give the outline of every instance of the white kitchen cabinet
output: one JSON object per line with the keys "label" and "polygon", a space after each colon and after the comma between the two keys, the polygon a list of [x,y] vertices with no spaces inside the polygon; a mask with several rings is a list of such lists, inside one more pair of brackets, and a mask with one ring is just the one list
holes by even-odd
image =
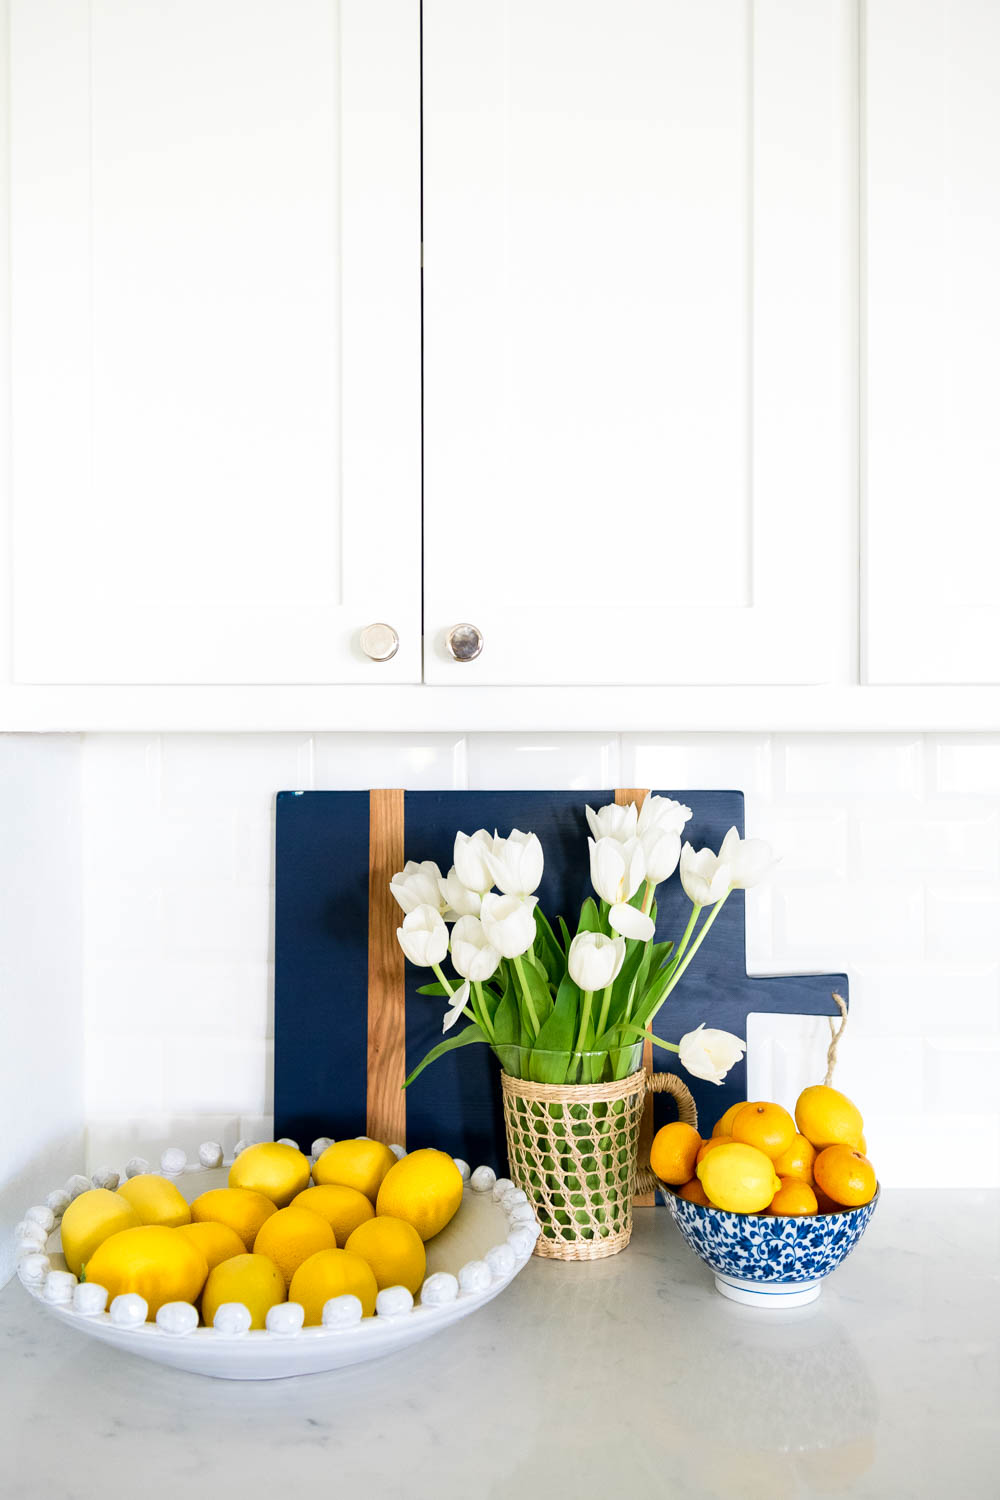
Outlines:
{"label": "white kitchen cabinet", "polygon": [[864,41],[865,153],[865,352],[866,462],[864,547],[865,581],[865,681],[877,684],[1000,684],[1000,425],[1000,5],[985,0],[866,0]]}
{"label": "white kitchen cabinet", "polygon": [[[415,0],[205,0],[11,0],[9,37],[13,680],[23,684],[200,684],[417,682],[420,678],[420,436],[419,7]],[[360,632],[372,622],[387,622],[398,632],[398,653],[377,664],[361,651]]]}
{"label": "white kitchen cabinet", "polygon": [[[854,488],[852,237],[856,235],[855,56],[848,8],[831,0],[720,0],[702,5],[646,0],[424,0],[425,680],[439,684],[774,684],[830,682],[838,645],[830,639],[843,581],[837,558]],[[453,661],[446,638],[457,621],[477,626],[483,646],[475,660]]]}

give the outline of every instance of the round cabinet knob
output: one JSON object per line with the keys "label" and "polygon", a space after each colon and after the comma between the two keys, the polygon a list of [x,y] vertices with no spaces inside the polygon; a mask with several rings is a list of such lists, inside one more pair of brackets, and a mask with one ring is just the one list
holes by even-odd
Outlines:
{"label": "round cabinet knob", "polygon": [[399,640],[397,632],[388,624],[377,622],[369,625],[361,631],[360,642],[363,651],[372,661],[383,662],[392,659],[398,651]]}
{"label": "round cabinet knob", "polygon": [[469,662],[474,660],[480,655],[483,648],[483,635],[477,627],[468,623],[461,623],[452,627],[446,638],[446,643],[451,656],[458,662]]}

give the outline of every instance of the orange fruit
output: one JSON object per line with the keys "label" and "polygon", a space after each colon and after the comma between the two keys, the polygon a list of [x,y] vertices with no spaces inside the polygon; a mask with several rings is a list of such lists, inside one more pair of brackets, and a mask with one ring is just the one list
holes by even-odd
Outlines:
{"label": "orange fruit", "polygon": [[721,1134],[719,1135],[714,1135],[702,1144],[697,1153],[695,1164],[696,1166],[701,1163],[707,1153],[716,1148],[723,1145],[732,1143],[732,1137],[729,1135]]}
{"label": "orange fruit", "polygon": [[774,1160],[781,1156],[791,1145],[796,1134],[794,1122],[790,1114],[779,1105],[769,1102],[747,1103],[735,1116],[732,1123],[732,1135],[735,1142],[753,1146]]}
{"label": "orange fruit", "polygon": [[712,1206],[701,1183],[697,1178],[693,1179],[679,1188],[677,1192],[677,1196],[701,1206]]}
{"label": "orange fruit", "polygon": [[870,1202],[875,1194],[877,1184],[875,1172],[870,1161],[857,1150],[847,1145],[832,1145],[819,1152],[814,1165],[814,1172],[817,1184],[834,1203],[846,1207],[858,1207]]}
{"label": "orange fruit", "polygon": [[815,1215],[818,1211],[817,1199],[813,1190],[806,1182],[790,1177],[782,1177],[780,1186],[771,1202],[768,1211],[771,1215],[786,1216],[800,1216]]}
{"label": "orange fruit", "polygon": [[812,1185],[814,1194],[817,1200],[818,1214],[823,1215],[844,1211],[843,1206],[833,1201],[814,1181]]}
{"label": "orange fruit", "polygon": [[680,1185],[689,1181],[694,1175],[696,1160],[702,1142],[698,1131],[688,1124],[678,1121],[662,1126],[655,1136],[650,1151],[650,1164],[653,1171],[660,1180],[671,1185]]}
{"label": "orange fruit", "polygon": [[775,1158],[775,1169],[779,1176],[793,1178],[812,1185],[813,1177],[813,1165],[817,1151],[803,1135],[796,1133],[791,1144],[779,1157]]}
{"label": "orange fruit", "polygon": [[178,1226],[176,1232],[194,1245],[204,1256],[210,1272],[217,1264],[244,1253],[245,1245],[239,1234],[227,1225],[207,1220]]}
{"label": "orange fruit", "polygon": [[732,1123],[735,1116],[745,1105],[748,1101],[737,1101],[718,1119],[712,1131],[712,1136],[725,1135],[732,1135]]}
{"label": "orange fruit", "polygon": [[863,1133],[863,1120],[860,1112],[850,1099],[839,1091],[827,1085],[814,1085],[803,1090],[795,1106],[795,1120],[798,1129],[819,1151],[836,1143],[856,1147]]}
{"label": "orange fruit", "polygon": [[292,1206],[307,1209],[326,1219],[335,1233],[338,1247],[342,1247],[359,1224],[374,1217],[374,1208],[370,1200],[358,1190],[337,1184],[325,1184],[307,1188],[293,1199]]}

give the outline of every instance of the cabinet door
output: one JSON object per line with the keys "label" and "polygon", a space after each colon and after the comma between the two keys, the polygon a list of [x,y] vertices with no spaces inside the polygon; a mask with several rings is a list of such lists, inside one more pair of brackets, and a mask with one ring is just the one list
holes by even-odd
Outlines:
{"label": "cabinet door", "polygon": [[[10,32],[14,669],[18,681],[81,683],[306,683],[420,680],[419,0],[12,0]],[[359,631],[377,620],[397,629],[400,649],[391,661],[375,663],[360,650]]]}
{"label": "cabinet door", "polygon": [[865,677],[871,683],[994,684],[1000,682],[1000,423],[1000,5],[985,0],[868,0],[865,8],[866,224],[866,552]]}
{"label": "cabinet door", "polygon": [[[425,582],[425,676],[435,683],[786,683],[823,681],[829,674],[830,540],[851,506],[841,454],[852,450],[851,303],[854,74],[846,7],[831,0],[714,0],[710,5],[669,0],[424,0]],[[454,663],[444,638],[460,620],[479,627],[484,645],[476,661]]]}

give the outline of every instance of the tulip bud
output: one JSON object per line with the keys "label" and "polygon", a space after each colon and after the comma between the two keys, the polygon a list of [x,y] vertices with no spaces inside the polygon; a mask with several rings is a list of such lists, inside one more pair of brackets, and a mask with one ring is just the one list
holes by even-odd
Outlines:
{"label": "tulip bud", "polygon": [[439,911],[428,904],[423,904],[405,916],[402,927],[397,929],[397,938],[407,958],[416,965],[424,967],[439,965],[444,959],[448,950],[448,930]]}
{"label": "tulip bud", "polygon": [[454,846],[454,867],[458,878],[468,890],[483,894],[492,888],[493,878],[484,856],[493,849],[493,838],[484,828],[469,836],[461,832],[457,833]]}
{"label": "tulip bud", "polygon": [[698,906],[714,905],[726,895],[731,887],[731,872],[729,864],[724,862],[708,847],[695,851],[690,843],[686,842],[683,847],[680,859],[680,879],[685,892],[693,903]]}
{"label": "tulip bud", "polygon": [[626,946],[623,937],[611,938],[603,934],[591,932],[580,932],[572,941],[568,955],[568,970],[571,978],[582,991],[601,990],[612,984],[620,971],[625,958]]}
{"label": "tulip bud", "polygon": [[537,899],[533,895],[522,901],[517,895],[500,895],[491,893],[484,896],[481,911],[481,922],[487,940],[504,958],[511,959],[522,956],[533,944],[536,936],[536,924],[533,911]]}
{"label": "tulip bud", "polygon": [[692,816],[691,808],[671,798],[650,795],[646,797],[638,814],[637,832],[640,837],[655,827],[669,833],[682,834],[685,826]]}
{"label": "tulip bud", "polygon": [[530,895],[536,890],[541,881],[544,863],[542,846],[537,836],[514,829],[507,838],[494,837],[492,851],[484,851],[484,859],[493,881],[502,893],[524,897]]}
{"label": "tulip bud", "polygon": [[500,952],[488,941],[479,916],[463,916],[452,929],[451,949],[452,963],[459,975],[466,979],[480,983],[487,981],[495,972],[501,957]]}
{"label": "tulip bud", "polygon": [[405,914],[413,912],[421,905],[429,905],[440,911],[444,911],[444,903],[440,889],[441,871],[434,861],[417,862],[408,860],[402,871],[393,876],[389,886],[393,895]]}
{"label": "tulip bud", "polygon": [[635,804],[630,803],[624,806],[611,803],[595,811],[587,805],[586,814],[589,826],[595,840],[610,838],[623,843],[636,835],[638,812]]}
{"label": "tulip bud", "polygon": [[681,841],[678,833],[654,824],[638,836],[645,860],[647,881],[656,885],[669,878],[677,867],[681,850]]}
{"label": "tulip bud", "polygon": [[480,894],[465,887],[458,877],[455,867],[452,866],[447,877],[439,880],[440,895],[445,904],[446,908],[443,914],[446,921],[467,916],[478,916],[481,902]]}
{"label": "tulip bud", "polygon": [[682,1064],[692,1075],[719,1085],[732,1067],[741,1059],[746,1050],[746,1044],[739,1037],[719,1029],[706,1029],[703,1022],[695,1031],[685,1034],[679,1044],[679,1056]]}
{"label": "tulip bud", "polygon": [[762,839],[741,839],[736,828],[732,827],[726,835],[720,850],[719,859],[730,866],[730,880],[733,888],[748,889],[759,883],[770,871],[776,862],[770,845]]}

